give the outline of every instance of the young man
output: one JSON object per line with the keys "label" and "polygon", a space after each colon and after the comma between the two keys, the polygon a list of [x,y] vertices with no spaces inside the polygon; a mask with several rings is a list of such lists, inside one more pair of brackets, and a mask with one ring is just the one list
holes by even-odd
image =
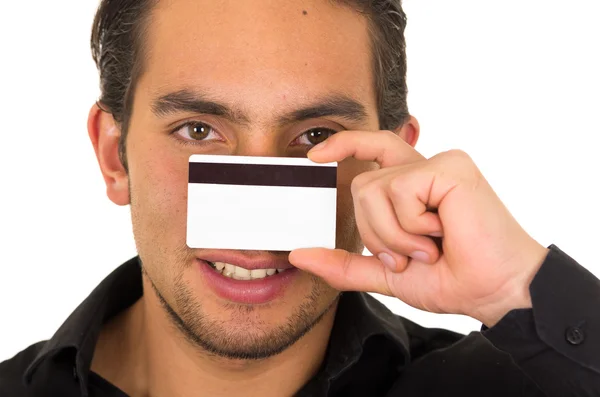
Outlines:
{"label": "young man", "polygon": [[[138,256],[122,265],[97,287],[49,341],[37,343],[0,365],[0,396],[455,396],[599,396],[600,390],[600,281],[555,246],[545,247],[526,233],[512,217],[467,154],[454,150],[426,159],[415,150],[420,125],[408,113],[406,101],[404,36],[405,19],[399,0],[214,1],[204,0],[103,0],[93,25],[92,50],[100,71],[102,96],[90,111],[88,129],[111,200],[119,205],[130,205]],[[190,154],[209,154],[311,158],[317,162],[339,161],[338,189],[337,250],[305,249],[286,252],[192,249],[186,246],[187,165]],[[365,292],[383,293],[430,312],[465,314],[483,322],[482,332],[463,336],[446,330],[426,329],[394,315]],[[307,203],[303,208],[289,208],[299,217],[319,203]],[[375,256],[361,256],[364,246]]]}

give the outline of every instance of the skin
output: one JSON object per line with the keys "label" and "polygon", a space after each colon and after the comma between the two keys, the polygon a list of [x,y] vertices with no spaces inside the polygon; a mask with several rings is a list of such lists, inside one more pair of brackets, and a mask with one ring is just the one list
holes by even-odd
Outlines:
{"label": "skin", "polygon": [[[371,62],[367,21],[353,10],[322,1],[284,2],[220,2],[181,0],[161,2],[152,14],[147,45],[146,68],[137,85],[127,142],[128,174],[118,160],[119,127],[110,115],[93,106],[90,112],[88,127],[107,188],[107,196],[118,205],[130,205],[136,245],[144,266],[144,297],[103,328],[91,368],[130,395],[193,395],[240,395],[281,396],[293,394],[315,374],[323,359],[334,318],[339,291],[313,275],[304,271],[282,297],[266,305],[246,306],[223,301],[202,285],[203,281],[192,264],[194,256],[202,257],[204,250],[190,250],[185,244],[187,173],[188,157],[195,153],[303,157],[312,146],[305,133],[316,126],[334,132],[345,130],[379,130]],[[355,175],[378,168],[376,163],[348,158],[339,165],[337,247],[359,254],[364,248],[355,221],[350,186]],[[157,98],[183,89],[229,106],[248,120],[243,124],[218,116],[181,111],[160,117],[151,110]],[[318,103],[330,95],[344,95],[363,106],[365,115],[361,121],[335,115],[279,124],[281,116]],[[191,120],[208,123],[215,129],[207,140],[193,142],[186,129],[171,133],[180,123]],[[160,299],[159,294],[203,343],[194,343],[176,328]],[[410,145],[417,144],[419,125],[413,118],[394,133]],[[265,349],[270,356],[255,360],[231,358]],[[311,207],[296,209],[299,216]],[[272,253],[245,252],[247,256]],[[278,355],[275,349],[288,347]],[[349,41],[353,46],[337,45]]]}
{"label": "skin", "polygon": [[[118,160],[119,126],[95,105],[90,112],[88,128],[107,187],[108,198],[120,205],[131,205],[135,241],[144,266],[144,297],[103,328],[91,368],[132,396],[161,395],[242,395],[291,396],[316,373],[323,359],[334,318],[339,291],[348,290],[377,292],[398,298],[415,307],[434,312],[470,315],[491,328],[511,309],[532,307],[528,288],[548,250],[530,237],[509,213],[466,152],[454,150],[426,159],[414,149],[419,135],[419,125],[413,117],[395,131],[379,131],[367,29],[367,20],[351,9],[321,1],[220,2],[177,0],[161,2],[153,12],[147,45],[147,65],[137,87],[127,144],[128,174]],[[268,305],[243,306],[220,300],[203,286],[203,281],[191,264],[194,255],[202,256],[201,250],[191,251],[185,245],[185,219],[188,157],[194,153],[264,156],[308,156],[316,162],[339,161],[337,250],[307,249],[292,251],[288,260],[305,271],[281,298]],[[153,102],[162,95],[186,89],[230,106],[247,120],[243,124],[220,117],[181,111],[160,117],[152,111]],[[343,95],[361,104],[366,116],[360,121],[332,115],[280,124],[280,117],[332,95]],[[199,144],[183,144],[182,135],[172,132],[173,126],[190,119],[212,124],[216,134]],[[314,126],[339,131],[308,154],[311,145],[299,137]],[[168,305],[197,338],[196,343],[175,326],[164,305]],[[363,243],[375,256],[362,256]],[[262,351],[261,359],[240,359],[244,355],[257,356]],[[431,237],[441,238],[441,251]]]}

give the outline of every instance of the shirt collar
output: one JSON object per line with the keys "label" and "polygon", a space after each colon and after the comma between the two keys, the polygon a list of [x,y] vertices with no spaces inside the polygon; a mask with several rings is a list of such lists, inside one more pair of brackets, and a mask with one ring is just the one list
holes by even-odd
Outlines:
{"label": "shirt collar", "polygon": [[[369,342],[375,339],[380,339],[377,345],[380,349],[382,343],[387,352],[399,358],[395,362],[397,368],[385,368],[390,362],[371,362],[367,365],[375,366],[380,365],[380,371],[387,371],[394,370],[401,371],[410,361],[410,341],[408,333],[401,318],[393,313],[379,301],[367,293],[361,292],[342,292],[328,348],[328,352],[323,369],[318,376],[323,383],[316,387],[315,394],[325,395],[330,387],[348,370],[359,362],[370,346]],[[374,356],[378,356],[377,351],[367,355]],[[353,372],[353,376],[360,375]]]}
{"label": "shirt collar", "polygon": [[[103,323],[137,301],[143,295],[140,259],[136,256],[120,266],[104,279],[67,319],[49,341],[48,340],[24,373],[24,380],[28,385],[32,381],[36,371],[48,358],[69,350],[73,352],[68,356],[81,387],[82,395],[87,397],[87,383],[96,342]],[[402,359],[402,365],[407,365],[410,359],[409,350],[409,337],[401,318],[390,311],[381,303],[367,293],[357,292],[345,292],[341,295],[328,349],[327,357],[320,374],[331,382],[348,368],[359,361],[366,343],[373,337],[383,337],[386,342]]]}
{"label": "shirt collar", "polygon": [[37,369],[50,358],[60,353],[71,351],[67,356],[71,363],[80,385],[83,396],[87,396],[87,382],[96,343],[103,323],[138,300],[142,295],[142,284],[139,257],[135,257],[120,266],[102,281],[92,292],[74,311],[54,334],[52,338],[48,340],[24,373],[24,380],[26,384],[31,383]]}

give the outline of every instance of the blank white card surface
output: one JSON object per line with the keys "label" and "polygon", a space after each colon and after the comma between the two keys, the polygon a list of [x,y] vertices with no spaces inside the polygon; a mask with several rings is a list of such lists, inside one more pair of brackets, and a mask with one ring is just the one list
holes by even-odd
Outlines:
{"label": "blank white card surface", "polygon": [[191,248],[287,251],[299,248],[318,247],[335,248],[337,182],[337,163],[319,164],[305,158],[297,158],[209,155],[191,155],[189,161],[187,224],[187,245]]}

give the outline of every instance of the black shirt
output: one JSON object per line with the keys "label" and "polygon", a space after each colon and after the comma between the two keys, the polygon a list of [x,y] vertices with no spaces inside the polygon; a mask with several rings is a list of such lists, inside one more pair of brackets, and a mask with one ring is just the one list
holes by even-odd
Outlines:
{"label": "black shirt", "polygon": [[[464,335],[441,329],[427,329],[394,314],[369,294],[356,292],[343,293],[341,297],[325,359],[318,374],[303,387],[297,396],[504,396],[545,396],[549,397],[600,396],[600,280],[555,246],[551,245],[547,256],[530,287],[534,308],[513,310],[492,328]],[[71,315],[50,340],[32,345],[9,360],[0,363],[0,397],[70,397],[81,396],[126,397],[124,393],[89,369],[101,325],[142,297],[141,271],[137,257],[122,265],[107,277]]]}

